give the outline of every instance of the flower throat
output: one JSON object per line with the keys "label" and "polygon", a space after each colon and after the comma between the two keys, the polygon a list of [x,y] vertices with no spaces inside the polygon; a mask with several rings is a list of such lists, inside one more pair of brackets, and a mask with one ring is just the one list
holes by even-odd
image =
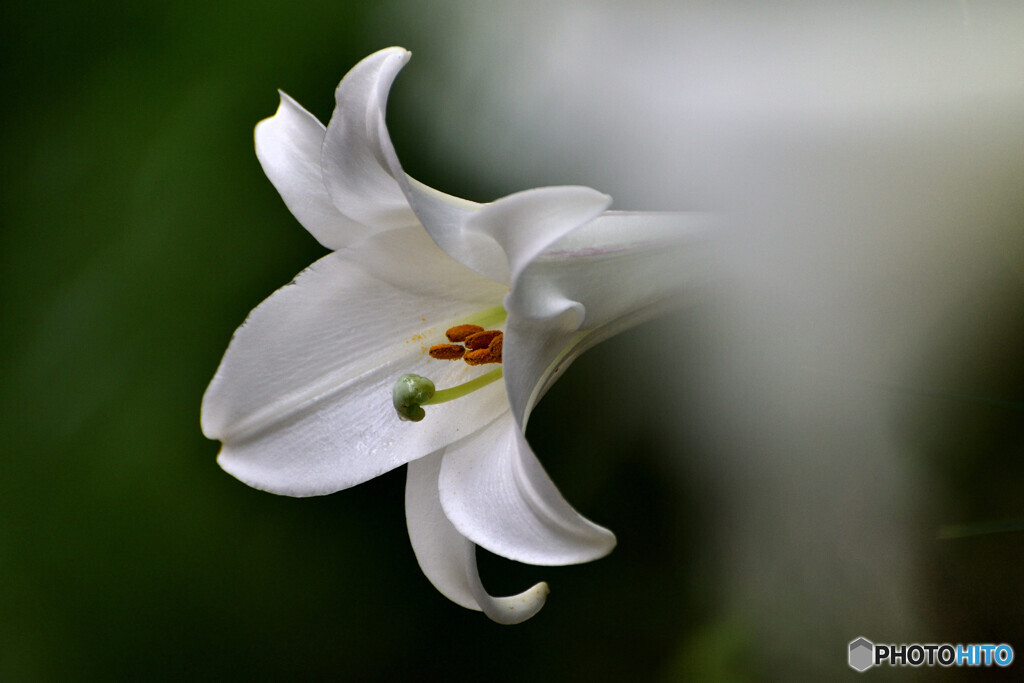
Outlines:
{"label": "flower throat", "polygon": [[[491,364],[500,364],[502,360],[503,334],[500,330],[488,329],[476,322],[494,324],[502,322],[507,314],[502,307],[496,307],[474,316],[475,322],[458,324],[448,329],[445,334],[449,343],[435,344],[428,349],[428,355],[436,360],[463,361],[472,366]],[[394,407],[400,419],[410,421],[421,421],[425,416],[425,412],[421,406],[442,403],[463,397],[501,378],[503,373],[502,368],[498,367],[465,383],[439,391],[429,378],[410,373],[402,375],[393,387],[392,395]]]}

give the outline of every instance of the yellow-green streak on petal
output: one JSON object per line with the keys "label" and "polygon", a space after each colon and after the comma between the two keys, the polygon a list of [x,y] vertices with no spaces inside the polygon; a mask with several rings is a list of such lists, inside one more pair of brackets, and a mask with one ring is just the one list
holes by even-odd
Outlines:
{"label": "yellow-green streak on petal", "polygon": [[505,321],[507,317],[507,311],[500,305],[491,308],[476,312],[460,320],[455,324],[473,324],[478,325],[486,329],[492,329]]}

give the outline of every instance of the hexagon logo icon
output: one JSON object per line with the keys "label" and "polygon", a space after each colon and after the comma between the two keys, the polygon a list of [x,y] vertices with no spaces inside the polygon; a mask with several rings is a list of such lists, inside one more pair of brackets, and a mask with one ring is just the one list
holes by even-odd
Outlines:
{"label": "hexagon logo icon", "polygon": [[849,643],[849,666],[861,673],[862,672],[873,666],[873,652],[874,644],[861,636]]}

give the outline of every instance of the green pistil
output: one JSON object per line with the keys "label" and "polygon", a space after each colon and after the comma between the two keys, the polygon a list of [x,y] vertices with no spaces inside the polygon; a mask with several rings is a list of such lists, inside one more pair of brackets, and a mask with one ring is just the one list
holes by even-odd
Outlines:
{"label": "green pistil", "polygon": [[501,378],[503,368],[499,367],[472,380],[450,388],[437,391],[433,382],[429,378],[409,373],[401,376],[393,387],[393,404],[401,420],[420,422],[425,416],[425,412],[421,406],[447,402],[467,395]]}

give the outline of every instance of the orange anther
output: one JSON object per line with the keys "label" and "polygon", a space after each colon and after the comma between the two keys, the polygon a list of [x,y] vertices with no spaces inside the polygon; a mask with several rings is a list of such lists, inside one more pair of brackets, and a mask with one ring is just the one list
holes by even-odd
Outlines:
{"label": "orange anther", "polygon": [[485,329],[478,325],[466,324],[462,324],[451,327],[444,333],[450,342],[462,342],[472,335],[483,331]]}
{"label": "orange anther", "polygon": [[488,347],[489,354],[494,360],[494,362],[501,362],[502,358],[503,339],[503,335],[500,334],[492,339]]}
{"label": "orange anther", "polygon": [[485,348],[468,351],[464,356],[463,359],[468,365],[477,365],[500,362],[500,359],[495,359],[491,354],[489,349]]}
{"label": "orange anther", "polygon": [[463,347],[452,344],[438,344],[430,347],[427,353],[433,358],[447,360],[457,360],[463,357],[465,350]]}
{"label": "orange anther", "polygon": [[471,350],[487,348],[493,339],[497,338],[502,336],[502,332],[497,330],[487,330],[478,332],[469,336],[465,341],[466,348]]}

